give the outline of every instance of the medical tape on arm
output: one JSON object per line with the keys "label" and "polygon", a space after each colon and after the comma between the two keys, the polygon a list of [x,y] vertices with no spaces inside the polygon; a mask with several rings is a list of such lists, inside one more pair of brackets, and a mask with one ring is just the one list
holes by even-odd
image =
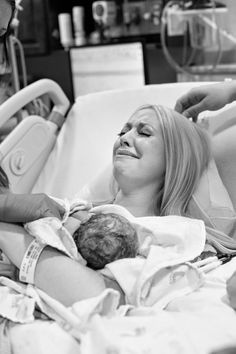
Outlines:
{"label": "medical tape on arm", "polygon": [[41,253],[43,250],[47,245],[41,243],[34,239],[29,245],[25,253],[21,264],[20,269],[19,277],[20,281],[27,283],[34,284],[34,276],[37,263]]}

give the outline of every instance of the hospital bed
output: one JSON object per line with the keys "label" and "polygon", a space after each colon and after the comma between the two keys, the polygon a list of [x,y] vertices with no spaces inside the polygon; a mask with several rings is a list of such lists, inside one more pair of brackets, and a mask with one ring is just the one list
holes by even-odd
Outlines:
{"label": "hospital bed", "polygon": [[[47,119],[34,115],[28,115],[5,139],[0,146],[0,160],[2,166],[8,174],[12,190],[17,193],[43,192],[58,198],[72,198],[92,182],[97,186],[103,182],[104,172],[111,163],[111,153],[113,143],[124,122],[138,106],[147,103],[162,104],[173,108],[177,98],[191,88],[202,84],[197,82],[150,85],[139,88],[101,92],[78,97],[72,107],[62,89],[52,80],[42,79],[24,88],[0,106],[0,127],[17,112],[37,97],[49,95],[51,111]],[[236,313],[227,305],[222,305],[219,300],[226,295],[221,284],[218,291],[209,285],[210,290],[195,295],[187,301],[181,301],[168,311],[159,313],[158,318],[151,313],[143,317],[144,333],[136,331],[135,325],[142,315],[142,311],[125,322],[124,318],[115,318],[112,324],[114,331],[114,341],[125,340],[129,337],[132,353],[141,353],[146,351],[145,343],[150,342],[148,353],[155,353],[158,345],[161,353],[193,353],[206,354],[216,349],[236,344]],[[41,353],[75,353],[88,354],[113,352],[106,333],[110,325],[105,315],[103,322],[93,322],[89,339],[93,338],[93,346],[81,345],[64,330],[47,321],[15,326],[11,333],[12,347],[15,354]],[[205,112],[201,116],[203,123],[208,125],[208,129],[213,135],[213,148],[220,179],[233,204],[236,209],[236,190],[235,186],[236,166],[236,105],[232,103],[223,109],[215,112]],[[222,267],[213,275],[220,285],[236,268],[236,261],[226,268]],[[205,297],[207,303],[212,300],[214,306],[198,310],[198,306]],[[121,328],[127,328],[127,332],[121,333]],[[119,353],[128,353],[124,347]],[[36,342],[37,346],[31,346]],[[93,348],[99,348],[98,352]]]}

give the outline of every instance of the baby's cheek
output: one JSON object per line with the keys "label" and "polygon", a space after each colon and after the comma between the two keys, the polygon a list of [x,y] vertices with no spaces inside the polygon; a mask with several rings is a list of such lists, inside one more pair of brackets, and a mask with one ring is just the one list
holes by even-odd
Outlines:
{"label": "baby's cheek", "polygon": [[81,221],[73,217],[69,217],[66,221],[63,226],[67,229],[70,234],[73,235],[74,233],[79,227],[81,223]]}

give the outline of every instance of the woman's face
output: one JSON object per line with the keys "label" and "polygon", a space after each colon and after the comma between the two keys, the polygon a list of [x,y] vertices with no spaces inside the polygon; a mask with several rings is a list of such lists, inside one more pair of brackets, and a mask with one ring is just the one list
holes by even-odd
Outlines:
{"label": "woman's face", "polygon": [[130,183],[131,186],[136,187],[145,186],[149,184],[155,184],[159,187],[162,183],[165,170],[164,143],[159,121],[154,110],[150,108],[145,108],[136,112],[129,120],[122,129],[120,134],[114,145],[113,152],[113,156],[114,176],[119,184],[122,183]]}
{"label": "woman's face", "polygon": [[0,1],[0,37],[4,35],[6,33],[12,13],[12,8],[10,4],[5,0],[1,0],[3,1]]}

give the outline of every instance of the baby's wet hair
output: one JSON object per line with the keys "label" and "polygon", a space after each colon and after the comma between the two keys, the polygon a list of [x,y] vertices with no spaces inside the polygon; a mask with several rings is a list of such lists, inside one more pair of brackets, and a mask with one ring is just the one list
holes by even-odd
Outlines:
{"label": "baby's wet hair", "polygon": [[135,229],[127,219],[114,213],[107,213],[105,214],[101,213],[92,215],[90,219],[84,223],[82,223],[73,236],[79,252],[86,261],[89,267],[96,270],[101,269],[107,264],[118,259],[127,258],[133,258],[137,255],[138,249],[138,237]]}

